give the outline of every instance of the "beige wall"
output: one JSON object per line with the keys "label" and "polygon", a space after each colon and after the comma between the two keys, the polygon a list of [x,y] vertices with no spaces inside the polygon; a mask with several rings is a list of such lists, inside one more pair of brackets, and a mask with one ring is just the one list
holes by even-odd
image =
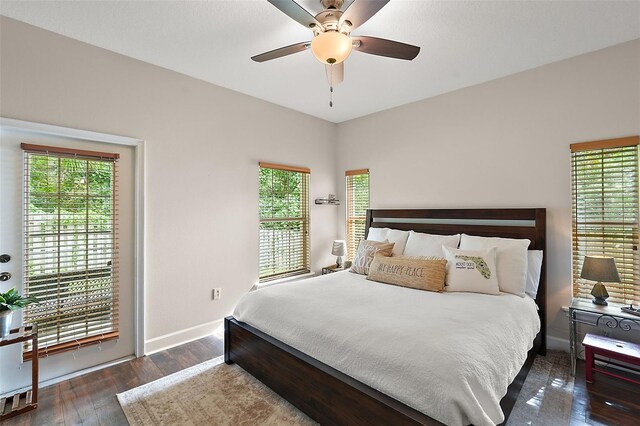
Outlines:
{"label": "beige wall", "polygon": [[[634,41],[387,111],[336,125],[3,17],[0,21],[0,116],[135,137],[146,140],[147,276],[147,339],[155,339],[215,321],[230,313],[236,302],[257,280],[257,162],[263,160],[311,167],[311,200],[343,189],[344,170],[365,167],[371,170],[371,207],[546,207],[548,211],[548,263],[549,331],[552,338],[567,339],[566,319],[559,309],[571,299],[569,143],[640,133],[640,40]],[[344,232],[343,208],[312,205],[312,259],[314,271],[334,260],[328,253],[331,240]],[[209,300],[212,287],[222,287],[223,299],[217,302]]]}
{"label": "beige wall", "polygon": [[[336,192],[334,142],[336,129],[334,124],[68,38],[1,16],[0,115],[4,117],[133,137],[146,140],[146,340],[169,336],[168,344],[176,340],[172,334],[218,320],[231,313],[238,299],[258,281],[258,160],[311,167],[310,200]],[[329,251],[338,228],[336,207],[314,205],[311,200],[311,243],[312,266],[315,273],[334,260]],[[222,300],[211,301],[213,287],[222,287]]]}
{"label": "beige wall", "polygon": [[[338,162],[337,179],[344,179],[344,170],[369,167],[371,175],[371,206],[375,208],[546,207],[548,220],[548,330],[551,337],[568,339],[567,319],[560,307],[569,303],[571,295],[571,236],[570,143],[640,134],[640,39],[489,82],[340,124],[338,128]],[[426,81],[415,84],[430,84]]]}

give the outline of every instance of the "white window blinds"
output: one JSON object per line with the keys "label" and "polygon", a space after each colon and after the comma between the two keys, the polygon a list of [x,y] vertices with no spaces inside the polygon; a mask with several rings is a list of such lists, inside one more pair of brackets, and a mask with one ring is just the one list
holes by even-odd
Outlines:
{"label": "white window blinds", "polygon": [[360,240],[364,238],[366,217],[366,212],[369,207],[369,169],[361,169],[359,170],[351,170],[345,172],[346,178],[346,219],[347,241],[347,260],[353,260],[355,254]]}
{"label": "white window blinds", "polygon": [[591,142],[571,145],[572,159],[573,231],[573,292],[575,297],[589,298],[594,282],[581,279],[580,276],[585,254],[602,254],[614,257],[622,283],[604,283],[610,296],[609,301],[623,303],[640,303],[639,258],[638,250],[639,238],[638,230],[639,218],[638,137],[632,137],[612,140]]}
{"label": "white window blinds", "polygon": [[260,254],[259,263],[259,278],[261,282],[310,272],[309,237],[309,200],[308,191],[310,170],[306,168],[293,167],[267,163],[260,163],[259,176],[259,207],[260,221],[259,250]]}
{"label": "white window blinds", "polygon": [[[104,153],[22,144],[24,152],[24,279],[25,293],[38,298],[41,303],[29,305],[24,312],[25,323],[38,323],[39,356],[75,349],[80,346],[118,338],[117,207],[117,154]],[[31,353],[24,352],[25,360]]]}

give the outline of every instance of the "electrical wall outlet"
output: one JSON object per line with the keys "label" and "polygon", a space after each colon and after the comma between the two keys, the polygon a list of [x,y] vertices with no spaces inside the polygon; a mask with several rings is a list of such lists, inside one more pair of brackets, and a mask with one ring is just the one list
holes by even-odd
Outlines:
{"label": "electrical wall outlet", "polygon": [[212,291],[212,300],[216,300],[221,299],[221,289],[219,288],[214,288]]}

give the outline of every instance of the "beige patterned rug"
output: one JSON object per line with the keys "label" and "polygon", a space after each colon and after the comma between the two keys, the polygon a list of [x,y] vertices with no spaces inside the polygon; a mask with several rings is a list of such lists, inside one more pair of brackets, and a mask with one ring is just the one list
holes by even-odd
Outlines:
{"label": "beige patterned rug", "polygon": [[130,424],[134,426],[159,425],[300,425],[313,425],[317,424],[259,381],[236,365],[225,365],[222,356],[116,395]]}
{"label": "beige patterned rug", "polygon": [[[226,365],[219,357],[117,395],[129,423],[134,426],[163,425],[315,425],[313,421],[256,379],[236,365]],[[573,378],[569,375],[568,354],[550,351],[547,357],[537,357],[524,385],[519,398],[509,420],[509,425],[568,425],[571,409]]]}

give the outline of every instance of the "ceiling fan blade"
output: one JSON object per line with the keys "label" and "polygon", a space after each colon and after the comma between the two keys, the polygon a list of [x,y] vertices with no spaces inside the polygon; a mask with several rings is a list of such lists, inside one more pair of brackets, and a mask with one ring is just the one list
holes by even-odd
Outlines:
{"label": "ceiling fan blade", "polygon": [[386,39],[367,36],[357,36],[352,37],[353,43],[353,49],[369,54],[406,60],[412,60],[417,56],[420,51],[420,47]]}
{"label": "ceiling fan blade", "polygon": [[303,42],[280,48],[257,55],[250,58],[256,62],[263,62],[278,58],[307,50],[311,44],[310,42]]}
{"label": "ceiling fan blade", "polygon": [[293,0],[268,0],[271,4],[280,10],[288,16],[308,28],[312,28],[316,26],[321,27],[321,24],[305,9]]}
{"label": "ceiling fan blade", "polygon": [[389,0],[354,0],[346,9],[338,22],[341,24],[348,20],[351,24],[351,30],[355,29],[363,24],[373,16],[389,2]]}
{"label": "ceiling fan blade", "polygon": [[343,82],[344,78],[344,62],[340,62],[342,63],[332,65],[328,64],[325,65],[326,72],[327,78],[329,85],[334,86]]}
{"label": "ceiling fan blade", "polygon": [[345,11],[346,10],[348,9],[355,0],[344,0],[343,4],[342,5],[341,10]]}

